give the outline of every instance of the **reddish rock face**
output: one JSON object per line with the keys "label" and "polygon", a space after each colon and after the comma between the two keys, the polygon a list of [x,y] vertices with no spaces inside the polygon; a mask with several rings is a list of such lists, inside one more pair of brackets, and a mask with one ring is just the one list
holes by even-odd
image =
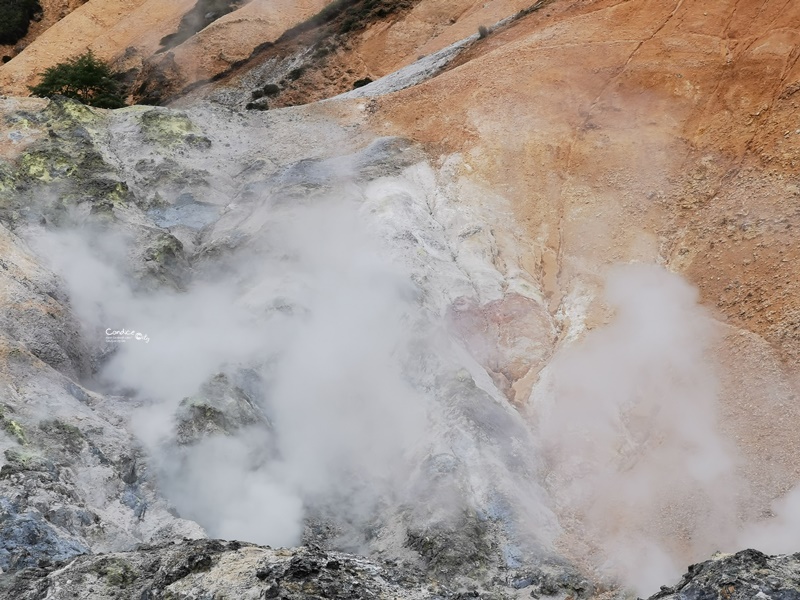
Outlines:
{"label": "reddish rock face", "polygon": [[495,382],[510,400],[519,405],[525,404],[531,386],[520,380],[533,378],[546,362],[552,350],[555,334],[551,319],[545,308],[535,301],[517,294],[510,294],[499,300],[493,301],[481,306],[473,302],[466,301],[462,304],[455,304],[448,313],[448,319],[452,329],[479,363],[487,368]]}

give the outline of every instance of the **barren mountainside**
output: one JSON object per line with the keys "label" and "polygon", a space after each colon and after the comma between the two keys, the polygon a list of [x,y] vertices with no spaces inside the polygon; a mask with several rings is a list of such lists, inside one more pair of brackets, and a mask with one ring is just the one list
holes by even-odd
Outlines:
{"label": "barren mountainside", "polygon": [[[69,7],[42,2],[43,16],[0,70],[0,446],[0,569],[14,573],[0,587],[18,598],[66,598],[84,586],[97,598],[130,597],[599,598],[647,597],[674,598],[797,598],[800,456],[797,360],[800,356],[800,211],[800,121],[800,5],[782,0],[488,0],[381,0],[194,2],[91,0]],[[112,65],[127,85],[130,106],[111,112],[65,100],[26,97],[44,69],[88,49]]]}

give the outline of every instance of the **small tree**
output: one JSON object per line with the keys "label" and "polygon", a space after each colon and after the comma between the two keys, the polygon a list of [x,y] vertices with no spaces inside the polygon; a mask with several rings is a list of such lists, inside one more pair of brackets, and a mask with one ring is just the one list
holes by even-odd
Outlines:
{"label": "small tree", "polygon": [[0,44],[14,44],[25,36],[28,32],[30,21],[37,13],[41,13],[41,8],[38,0],[0,0]]}
{"label": "small tree", "polygon": [[114,74],[108,65],[95,57],[90,50],[83,54],[45,70],[41,82],[37,85],[29,88],[34,96],[49,97],[55,95],[60,95],[75,99],[84,104],[101,108],[119,108],[125,106],[120,85],[114,78]]}

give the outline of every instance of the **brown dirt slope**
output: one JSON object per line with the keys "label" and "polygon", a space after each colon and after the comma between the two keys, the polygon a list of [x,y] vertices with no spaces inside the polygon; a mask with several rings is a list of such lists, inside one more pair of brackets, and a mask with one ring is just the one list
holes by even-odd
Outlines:
{"label": "brown dirt slope", "polygon": [[[441,2],[422,0],[356,0],[331,21],[312,28],[296,36],[286,36],[273,46],[263,48],[241,64],[237,65],[212,85],[199,88],[193,91],[189,100],[199,98],[218,88],[241,88],[248,93],[248,85],[264,78],[254,74],[267,61],[291,61],[296,68],[291,76],[280,81],[280,92],[273,94],[266,101],[271,109],[319,101],[351,90],[356,82],[373,81],[412,63],[422,56],[430,54],[476,33],[481,26],[490,26],[532,6],[532,0],[449,0]],[[273,78],[260,83],[277,83]]]}
{"label": "brown dirt slope", "polygon": [[277,40],[284,31],[320,12],[331,0],[253,0],[237,10],[222,17],[167,53],[155,55],[145,61],[145,66],[134,85],[134,94],[137,99],[143,99],[150,103],[165,103],[174,94],[193,84],[209,80],[228,70],[235,64],[247,59],[259,45]]}
{"label": "brown dirt slope", "polygon": [[763,335],[787,361],[800,358],[800,249],[793,243],[800,218],[796,207],[800,190],[795,162],[800,163],[800,133],[795,117],[800,87],[800,7],[782,0],[725,0],[712,5],[696,0],[593,0],[560,0],[487,38],[472,49],[459,66],[421,86],[381,99],[374,126],[381,131],[402,133],[446,150],[463,152],[482,179],[513,198],[519,220],[529,226],[536,262],[550,293],[554,312],[573,289],[576,274],[599,274],[614,260],[657,259],[686,274],[702,290],[703,298],[726,321]]}
{"label": "brown dirt slope", "polygon": [[[27,95],[29,86],[36,83],[38,74],[46,68],[89,49],[120,71],[129,73],[135,99],[165,104],[185,89],[228,72],[241,75],[268,57],[253,51],[277,40],[284,32],[314,16],[329,4],[331,0],[250,0],[232,12],[220,17],[188,39],[164,52],[161,45],[162,39],[178,30],[182,18],[195,6],[196,0],[182,0],[166,3],[149,0],[91,0],[40,35],[9,63],[0,67],[0,91],[10,95]],[[352,89],[353,81],[366,77],[376,79],[476,32],[481,25],[488,26],[531,5],[531,0],[449,0],[442,2],[419,0],[372,2],[366,1],[350,4],[379,8],[366,27],[353,31],[344,44],[335,43],[336,51],[309,71],[310,77],[294,86],[292,93],[275,106],[310,102]],[[312,31],[302,42],[312,44],[321,33]],[[402,11],[391,7],[401,4]]]}
{"label": "brown dirt slope", "polygon": [[256,46],[275,39],[288,28],[308,18],[323,8],[329,0],[304,0],[299,2],[254,0],[221,17],[181,44],[166,53],[160,53],[162,39],[178,30],[182,18],[196,5],[196,0],[177,0],[171,3],[154,0],[91,0],[57,22],[8,63],[0,67],[0,91],[10,95],[27,95],[29,86],[36,83],[38,76],[44,69],[90,49],[99,57],[112,63],[117,71],[128,72],[132,78],[144,67],[166,71],[168,75],[166,82],[174,86],[185,85],[208,78],[227,68],[233,63],[249,56]]}

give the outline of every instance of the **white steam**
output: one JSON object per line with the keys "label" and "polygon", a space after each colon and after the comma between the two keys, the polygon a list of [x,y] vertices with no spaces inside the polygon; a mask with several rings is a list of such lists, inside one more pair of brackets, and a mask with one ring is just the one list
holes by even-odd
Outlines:
{"label": "white steam", "polygon": [[[74,310],[96,341],[106,328],[135,330],[149,335],[149,344],[133,341],[120,345],[99,374],[104,383],[135,392],[149,403],[133,417],[136,432],[158,462],[167,494],[183,515],[200,521],[212,535],[282,546],[299,543],[310,505],[344,516],[356,532],[365,528],[379,503],[427,496],[409,483],[425,458],[437,453],[454,463],[463,460],[472,491],[490,488],[515,501],[523,498],[538,538],[550,519],[550,500],[539,496],[533,468],[506,477],[507,465],[456,431],[453,442],[441,443],[442,423],[461,419],[432,400],[439,372],[422,364],[427,387],[408,380],[407,364],[444,350],[450,342],[417,350],[432,328],[432,315],[424,315],[409,276],[385,256],[384,246],[365,231],[364,205],[347,200],[314,198],[294,204],[263,203],[236,224],[231,217],[219,234],[247,233],[240,250],[224,250],[218,264],[209,262],[185,292],[137,292],[125,270],[132,242],[87,231],[42,234],[35,245],[67,282]],[[531,394],[533,428],[540,442],[546,482],[570,541],[567,546],[645,595],[678,578],[688,562],[704,559],[715,551],[751,546],[773,552],[793,551],[800,527],[800,493],[796,490],[774,505],[775,520],[742,527],[736,514],[747,487],[739,475],[737,451],[720,433],[717,410],[719,386],[710,352],[716,333],[714,321],[698,303],[697,291],[678,276],[652,265],[626,265],[610,270],[605,299],[615,314],[610,323],[556,352]],[[244,427],[235,437],[211,436],[178,453],[173,444],[178,406],[219,372],[234,375],[244,370],[257,374],[255,400],[271,427]],[[508,415],[507,422],[481,424],[514,441],[529,434],[512,429],[522,423]],[[464,357],[446,357],[440,363],[465,365]],[[452,508],[459,500],[447,497],[434,499]]]}
{"label": "white steam", "polygon": [[735,488],[735,451],[718,433],[716,409],[718,386],[708,352],[713,333],[713,321],[697,303],[697,292],[681,278],[653,265],[630,265],[613,269],[607,281],[606,298],[615,315],[610,324],[588,334],[584,340],[555,356],[533,397],[537,405],[539,431],[551,472],[548,483],[562,509],[573,519],[573,535],[588,537],[610,573],[623,573],[627,583],[644,595],[681,575],[687,557],[704,557],[728,543],[736,523]]}
{"label": "white steam", "polygon": [[705,560],[715,552],[755,548],[768,553],[796,553],[800,530],[800,487],[796,487],[772,504],[772,517],[758,522],[744,522],[741,515],[753,505],[751,491],[737,447],[722,432],[719,412],[720,386],[711,349],[720,340],[718,324],[698,303],[698,291],[680,277],[654,265],[628,265],[612,268],[606,283],[606,302],[615,313],[609,324],[588,333],[584,339],[555,354],[532,394],[534,415],[549,471],[547,483],[572,539],[567,544],[605,571],[647,597],[663,584],[676,581],[689,563]]}
{"label": "white steam", "polygon": [[35,244],[67,282],[74,309],[94,336],[103,335],[106,328],[135,330],[149,335],[149,343],[131,340],[119,345],[101,372],[101,379],[146,398],[149,406],[133,416],[135,431],[157,457],[174,431],[177,405],[217,372],[249,368],[266,380],[259,402],[273,423],[271,434],[248,432],[229,438],[215,436],[200,442],[178,459],[162,458],[166,493],[184,515],[198,520],[215,536],[279,545],[298,544],[303,528],[304,505],[320,498],[347,498],[347,511],[367,513],[377,499],[402,487],[408,454],[423,447],[429,402],[404,379],[401,369],[412,338],[417,309],[412,284],[383,257],[380,245],[366,234],[352,204],[332,200],[323,205],[274,212],[245,253],[229,255],[226,273],[193,283],[187,292],[136,292],[121,267],[129,242],[83,231],[39,235]]}
{"label": "white steam", "polygon": [[737,548],[753,548],[769,554],[792,554],[798,552],[800,536],[800,486],[792,489],[784,496],[774,502],[772,508],[773,517],[763,522],[749,524],[741,531],[737,539]]}

